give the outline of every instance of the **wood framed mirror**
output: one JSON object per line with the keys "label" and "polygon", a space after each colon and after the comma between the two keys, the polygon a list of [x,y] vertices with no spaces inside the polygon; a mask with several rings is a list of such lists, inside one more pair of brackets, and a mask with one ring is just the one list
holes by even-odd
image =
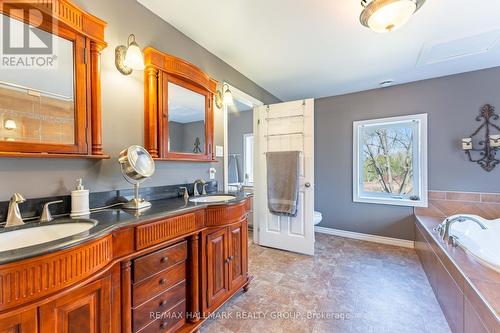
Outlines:
{"label": "wood framed mirror", "polygon": [[154,159],[163,160],[209,162],[214,161],[213,133],[214,129],[213,100],[216,90],[217,82],[195,66],[181,59],[161,52],[153,48],[144,49],[145,63],[145,146]]}
{"label": "wood framed mirror", "polygon": [[4,31],[3,38],[9,38],[3,43],[2,64],[0,71],[0,156],[33,157],[110,158],[102,152],[100,76],[100,53],[106,45],[104,38],[105,22],[78,8],[68,0],[48,1],[41,0],[23,1],[0,1],[0,19]]}

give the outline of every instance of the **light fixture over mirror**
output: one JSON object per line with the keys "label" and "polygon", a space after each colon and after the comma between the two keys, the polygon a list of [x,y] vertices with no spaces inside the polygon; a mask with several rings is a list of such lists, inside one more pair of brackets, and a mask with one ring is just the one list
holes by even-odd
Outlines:
{"label": "light fixture over mirror", "polygon": [[143,54],[141,49],[135,40],[135,35],[132,34],[128,37],[127,46],[123,45],[117,46],[115,49],[115,64],[117,68],[122,74],[127,75],[131,74],[133,70],[144,70],[145,67]]}
{"label": "light fixture over mirror", "polygon": [[217,108],[221,109],[224,105],[227,106],[233,106],[234,104],[234,100],[228,84],[224,83],[221,90],[217,90],[217,91],[215,95],[215,100]]}
{"label": "light fixture over mirror", "polygon": [[360,23],[376,32],[383,33],[395,31],[409,21],[411,17],[425,2],[425,0],[373,0],[369,3],[368,0],[362,0],[361,4],[364,8],[360,16]]}

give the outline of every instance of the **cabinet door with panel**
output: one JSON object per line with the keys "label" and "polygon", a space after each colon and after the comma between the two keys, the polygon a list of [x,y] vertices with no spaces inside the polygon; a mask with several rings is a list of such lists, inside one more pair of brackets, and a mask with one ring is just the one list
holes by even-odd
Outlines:
{"label": "cabinet door with panel", "polygon": [[40,318],[40,333],[102,333],[111,331],[111,324],[113,320],[111,309],[111,276],[108,276],[79,288],[39,308]]}
{"label": "cabinet door with panel", "polygon": [[223,228],[207,235],[207,306],[211,307],[224,297],[229,290],[228,261],[228,237],[227,228]]}
{"label": "cabinet door with panel", "polygon": [[247,276],[247,222],[246,219],[241,222],[228,228],[228,235],[229,269],[229,287],[231,290],[239,288],[245,283]]}
{"label": "cabinet door with panel", "polygon": [[0,333],[37,333],[37,313],[35,307],[31,310],[26,311],[12,315],[8,315],[4,317],[0,316]]}

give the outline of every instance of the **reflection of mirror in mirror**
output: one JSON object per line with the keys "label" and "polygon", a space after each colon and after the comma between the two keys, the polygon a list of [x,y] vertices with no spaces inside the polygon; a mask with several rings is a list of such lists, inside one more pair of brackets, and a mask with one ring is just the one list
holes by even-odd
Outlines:
{"label": "reflection of mirror in mirror", "polygon": [[205,96],[170,82],[168,84],[168,129],[169,133],[168,150],[172,152],[190,153],[205,154]]}
{"label": "reflection of mirror in mirror", "polygon": [[0,15],[0,27],[5,23],[9,23],[10,29],[10,47],[25,47],[23,40],[23,31],[30,31],[30,46],[44,47],[46,39],[52,39],[52,49],[49,55],[44,54],[42,58],[52,57],[52,65],[39,62],[37,66],[28,66],[29,59],[37,59],[38,54],[30,54],[30,49],[22,49],[15,54],[9,55],[12,64],[17,64],[9,66],[4,65],[0,67],[0,141],[6,141],[51,144],[75,144],[74,68],[73,53],[73,42],[33,27],[25,30],[25,23]]}

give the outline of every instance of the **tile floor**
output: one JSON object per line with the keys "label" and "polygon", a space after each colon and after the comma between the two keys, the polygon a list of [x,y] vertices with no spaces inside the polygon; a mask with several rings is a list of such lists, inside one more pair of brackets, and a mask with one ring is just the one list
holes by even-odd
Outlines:
{"label": "tile floor", "polygon": [[[201,333],[242,332],[276,333],[281,332],[291,333],[312,332],[414,333],[413,332],[446,333],[451,332],[437,302],[414,250],[354,240],[321,234],[316,234],[316,255],[312,257],[257,246],[249,243],[249,270],[255,277],[248,292],[238,294],[205,323],[201,329]],[[307,316],[314,316],[322,318],[311,319]]]}

